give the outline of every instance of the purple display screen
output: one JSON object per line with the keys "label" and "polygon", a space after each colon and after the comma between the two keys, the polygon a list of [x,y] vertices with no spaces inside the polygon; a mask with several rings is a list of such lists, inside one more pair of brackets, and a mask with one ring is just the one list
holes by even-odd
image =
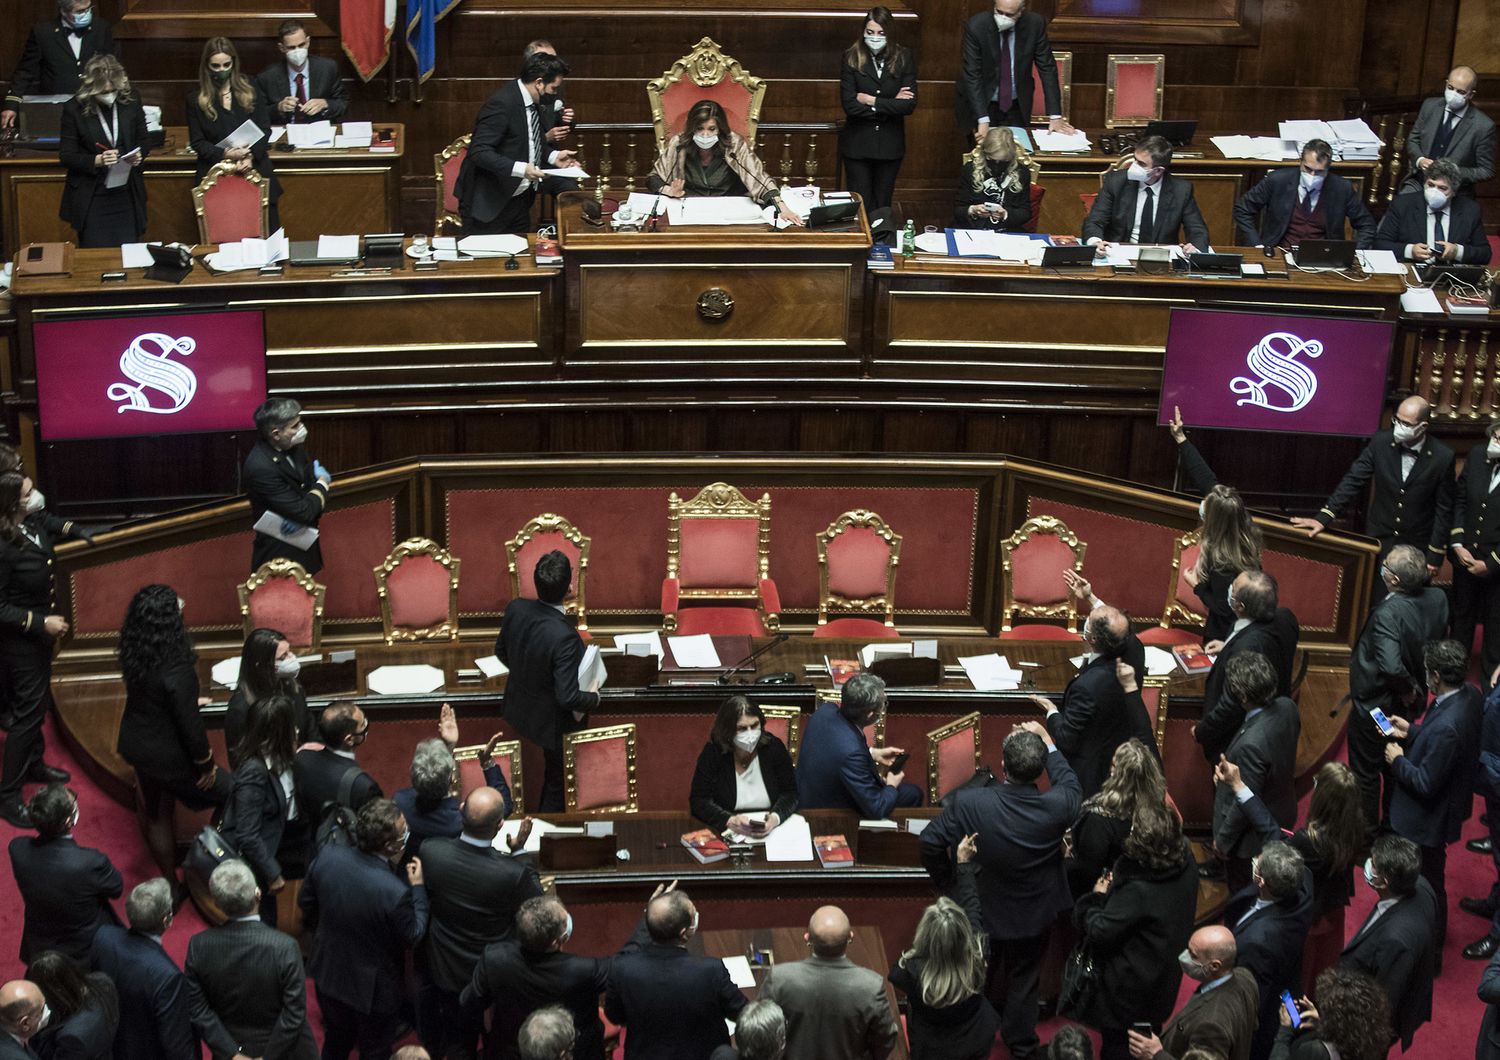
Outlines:
{"label": "purple display screen", "polygon": [[1380,426],[1394,325],[1378,321],[1173,308],[1163,369],[1158,423],[1168,424],[1177,405],[1187,426],[1357,436],[1371,434]]}

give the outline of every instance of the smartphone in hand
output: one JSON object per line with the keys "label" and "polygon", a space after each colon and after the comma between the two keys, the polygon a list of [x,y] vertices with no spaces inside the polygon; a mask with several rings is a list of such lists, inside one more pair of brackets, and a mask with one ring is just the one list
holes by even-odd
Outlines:
{"label": "smartphone in hand", "polygon": [[1397,734],[1395,729],[1388,717],[1379,707],[1371,709],[1370,715],[1372,719],[1383,734],[1389,737],[1395,737]]}
{"label": "smartphone in hand", "polygon": [[1300,1013],[1290,990],[1284,990],[1281,994],[1280,999],[1290,1019],[1290,1026],[1294,1029],[1300,1028],[1302,1022]]}

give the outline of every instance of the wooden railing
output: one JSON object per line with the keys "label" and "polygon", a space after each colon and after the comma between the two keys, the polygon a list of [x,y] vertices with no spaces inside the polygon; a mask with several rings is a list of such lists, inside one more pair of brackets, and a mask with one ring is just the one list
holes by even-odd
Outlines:
{"label": "wooden railing", "polygon": [[1423,100],[1418,95],[1367,99],[1351,98],[1345,100],[1346,117],[1364,119],[1383,144],[1380,156],[1380,163],[1366,189],[1367,204],[1372,208],[1383,208],[1393,198],[1406,176],[1405,142]]}
{"label": "wooden railing", "polygon": [[1403,377],[1409,381],[1411,392],[1426,398],[1433,404],[1435,418],[1456,425],[1472,424],[1481,429],[1490,419],[1500,415],[1500,325],[1482,317],[1474,321],[1435,323],[1431,325],[1410,323],[1406,326]]}

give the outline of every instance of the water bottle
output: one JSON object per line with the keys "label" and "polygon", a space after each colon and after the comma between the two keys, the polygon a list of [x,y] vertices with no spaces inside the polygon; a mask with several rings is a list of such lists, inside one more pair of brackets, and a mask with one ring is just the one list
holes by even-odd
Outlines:
{"label": "water bottle", "polygon": [[914,220],[908,219],[903,233],[901,254],[903,258],[913,258],[915,254],[915,225]]}

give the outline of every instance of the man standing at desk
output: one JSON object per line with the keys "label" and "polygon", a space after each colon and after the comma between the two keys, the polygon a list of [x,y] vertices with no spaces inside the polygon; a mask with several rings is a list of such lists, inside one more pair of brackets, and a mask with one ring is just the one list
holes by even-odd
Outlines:
{"label": "man standing at desk", "polygon": [[286,124],[327,120],[339,122],[348,110],[349,100],[335,61],[310,55],[310,37],[299,20],[289,18],[278,27],[278,49],[285,60],[262,71],[255,79],[256,88],[272,114],[274,122]]}
{"label": "man standing at desk", "polygon": [[[550,149],[560,149],[572,132],[576,117],[575,110],[559,96],[550,109],[544,108],[541,114],[544,141]],[[566,191],[578,190],[581,181],[566,177],[546,176],[539,189],[542,194],[555,196]],[[537,53],[557,56],[556,48],[550,41],[539,39],[529,42],[523,52],[523,63]]]}
{"label": "man standing at desk", "polygon": [[1056,65],[1043,17],[1035,12],[1025,11],[1025,0],[994,0],[993,10],[973,15],[965,25],[962,47],[961,74],[956,86],[956,107],[960,128],[973,132],[976,143],[981,143],[992,127],[1028,127],[1033,109],[1033,65],[1039,74],[1051,131],[1066,133],[1074,131],[1061,112],[1061,96]]}
{"label": "man standing at desk", "polygon": [[10,88],[0,112],[0,130],[14,128],[24,95],[72,95],[78,91],[81,72],[89,60],[97,55],[115,55],[115,48],[109,21],[95,17],[92,0],[58,0],[59,18],[34,25],[10,82]]}
{"label": "man standing at desk", "polygon": [[1472,104],[1478,88],[1476,71],[1466,66],[1458,66],[1449,73],[1443,96],[1430,98],[1423,102],[1405,145],[1410,168],[1400,192],[1421,191],[1431,163],[1437,160],[1449,160],[1457,167],[1459,180],[1454,190],[1472,198],[1474,185],[1490,179],[1494,176],[1494,121]]}
{"label": "man standing at desk", "polygon": [[[319,461],[308,456],[305,447],[308,434],[298,401],[272,397],[255,410],[255,423],[260,437],[244,463],[243,478],[255,523],[268,512],[281,518],[280,532],[288,538],[305,528],[316,527],[325,509],[332,478]],[[319,541],[314,540],[308,548],[299,548],[285,539],[256,531],[252,550],[251,572],[275,558],[285,558],[302,565],[310,576],[319,572],[323,565]]]}
{"label": "man standing at desk", "polygon": [[1346,223],[1354,230],[1358,248],[1370,248],[1375,238],[1376,222],[1363,203],[1358,189],[1343,177],[1330,172],[1332,148],[1325,140],[1313,139],[1306,142],[1298,169],[1284,167],[1273,171],[1234,204],[1234,218],[1244,244],[1260,247],[1294,247],[1306,240],[1344,240]]}
{"label": "man standing at desk", "polygon": [[1110,244],[1180,244],[1185,254],[1210,248],[1210,235],[1196,202],[1191,182],[1168,175],[1172,154],[1171,144],[1162,136],[1147,136],[1137,145],[1130,168],[1109,172],[1083,224],[1082,235],[1086,243],[1106,250]]}

